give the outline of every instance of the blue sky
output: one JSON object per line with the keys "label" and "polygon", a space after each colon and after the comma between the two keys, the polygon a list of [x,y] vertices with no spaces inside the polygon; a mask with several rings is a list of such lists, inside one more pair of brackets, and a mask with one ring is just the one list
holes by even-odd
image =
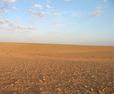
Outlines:
{"label": "blue sky", "polygon": [[66,44],[72,44],[91,45],[113,45],[113,29],[114,31],[113,24],[113,0],[0,0],[0,42],[20,42],[45,43]]}

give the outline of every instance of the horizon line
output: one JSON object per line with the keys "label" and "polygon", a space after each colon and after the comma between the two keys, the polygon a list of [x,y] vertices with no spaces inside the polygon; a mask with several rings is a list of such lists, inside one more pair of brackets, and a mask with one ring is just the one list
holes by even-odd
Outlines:
{"label": "horizon line", "polygon": [[103,45],[89,44],[82,44],[76,43],[78,44],[74,43],[75,44],[71,43],[54,43],[40,42],[0,42],[1,45],[1,43],[4,44],[33,44],[38,45],[36,44],[45,45],[62,45],[71,46],[69,45],[74,46],[101,46],[110,47],[114,47],[114,43],[111,45]]}

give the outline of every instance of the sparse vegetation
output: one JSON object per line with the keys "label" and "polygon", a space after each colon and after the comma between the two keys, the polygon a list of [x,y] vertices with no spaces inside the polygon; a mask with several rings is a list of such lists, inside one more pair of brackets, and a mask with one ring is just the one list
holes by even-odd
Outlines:
{"label": "sparse vegetation", "polygon": [[113,47],[101,47],[78,46],[56,45],[46,45],[24,44],[8,44],[1,43],[0,46],[0,94],[112,94],[113,92],[113,70],[112,66],[113,60]]}

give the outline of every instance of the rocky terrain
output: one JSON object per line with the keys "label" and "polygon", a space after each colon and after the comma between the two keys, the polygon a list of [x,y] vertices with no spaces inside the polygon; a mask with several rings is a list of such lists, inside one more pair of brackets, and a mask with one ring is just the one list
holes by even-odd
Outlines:
{"label": "rocky terrain", "polygon": [[113,47],[108,47],[86,46],[59,45],[27,44],[22,44],[4,43],[0,43],[0,94],[110,94],[114,93],[113,90],[113,55],[112,50],[113,52]]}

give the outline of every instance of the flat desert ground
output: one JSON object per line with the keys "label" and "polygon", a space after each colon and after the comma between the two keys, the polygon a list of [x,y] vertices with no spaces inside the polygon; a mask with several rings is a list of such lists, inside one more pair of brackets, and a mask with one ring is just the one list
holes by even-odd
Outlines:
{"label": "flat desert ground", "polygon": [[0,94],[112,94],[113,92],[113,47],[109,46],[81,46],[67,45],[35,44],[28,44],[8,43],[0,43]]}

